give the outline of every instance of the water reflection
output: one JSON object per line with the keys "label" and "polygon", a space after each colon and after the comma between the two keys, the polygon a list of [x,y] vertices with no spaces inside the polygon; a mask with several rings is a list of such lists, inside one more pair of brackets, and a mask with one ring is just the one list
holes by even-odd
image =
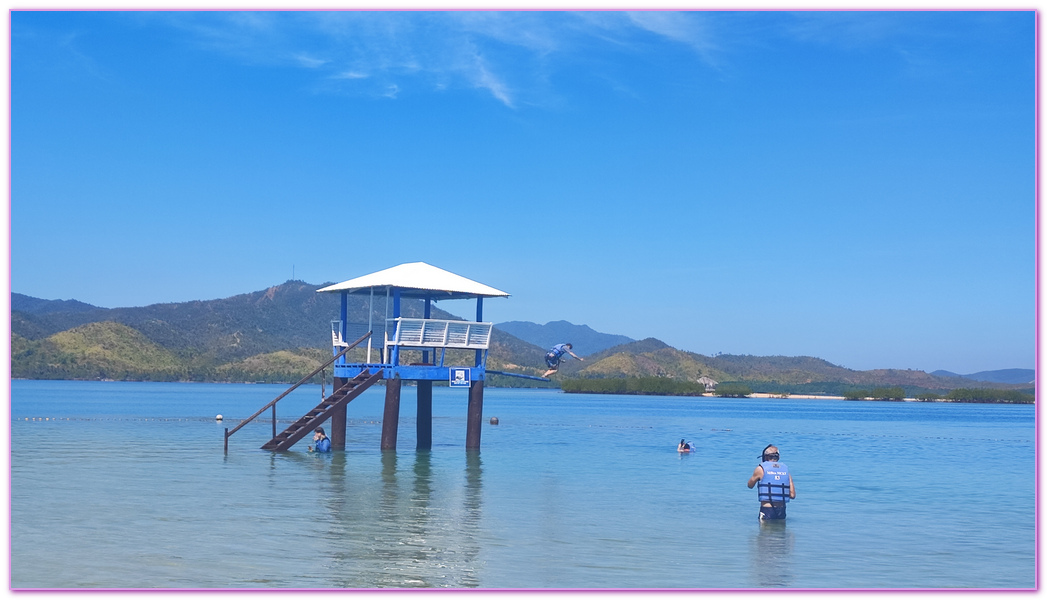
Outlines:
{"label": "water reflection", "polygon": [[466,460],[464,499],[464,509],[461,529],[462,549],[464,561],[460,587],[478,587],[480,583],[478,572],[480,548],[478,539],[481,533],[482,499],[482,461],[479,451],[467,451]]}
{"label": "water reflection", "polygon": [[755,579],[755,585],[759,587],[786,587],[791,585],[794,579],[793,570],[792,552],[794,545],[793,533],[787,529],[787,520],[778,521],[761,521],[751,544],[751,559],[752,567],[750,571]]}
{"label": "water reflection", "polygon": [[382,452],[379,469],[372,470],[372,478],[349,477],[344,459],[337,467],[332,461],[332,484],[339,480],[341,492],[326,505],[330,512],[330,531],[325,535],[333,547],[330,578],[323,586],[353,587],[428,588],[445,587],[464,588],[480,586],[477,570],[482,501],[481,466],[478,454],[467,456],[464,473],[451,468],[428,451],[418,451],[411,460],[394,452]]}

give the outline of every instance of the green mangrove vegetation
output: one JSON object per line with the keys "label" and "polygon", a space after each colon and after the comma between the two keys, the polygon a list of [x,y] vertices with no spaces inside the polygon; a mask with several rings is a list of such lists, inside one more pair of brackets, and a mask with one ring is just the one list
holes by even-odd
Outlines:
{"label": "green mangrove vegetation", "polygon": [[572,379],[564,380],[561,384],[561,388],[564,392],[572,393],[621,394],[654,395],[685,396],[701,396],[705,391],[705,386],[699,383],[661,377],[629,377],[625,378],[587,379]]}
{"label": "green mangrove vegetation", "polygon": [[1030,404],[1035,402],[1035,395],[1016,390],[968,388],[954,389],[943,395],[927,393],[917,395],[915,399],[923,401],[945,401],[979,403],[999,403]]}
{"label": "green mangrove vegetation", "polygon": [[870,390],[855,389],[846,391],[843,395],[844,399],[849,400],[862,400],[866,399],[886,401],[901,401],[905,399],[906,395],[904,388],[896,385],[891,387],[877,387]]}
{"label": "green mangrove vegetation", "polygon": [[744,383],[738,382],[725,382],[717,385],[714,392],[715,395],[721,397],[731,397],[738,398],[750,396],[753,392],[750,386]]}

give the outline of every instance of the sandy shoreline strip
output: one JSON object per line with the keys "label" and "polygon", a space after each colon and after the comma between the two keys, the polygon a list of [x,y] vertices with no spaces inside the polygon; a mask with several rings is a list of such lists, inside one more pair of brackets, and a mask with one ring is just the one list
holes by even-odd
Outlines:
{"label": "sandy shoreline strip", "polygon": [[758,393],[751,393],[749,397],[758,398],[769,398],[792,399],[814,399],[837,400],[844,400],[843,396],[814,395],[794,394],[788,394],[783,398],[782,394]]}
{"label": "sandy shoreline strip", "polygon": [[[759,398],[784,399],[809,399],[832,400],[845,400],[844,396],[815,395],[793,394],[788,394],[784,396],[780,394],[760,393],[752,393],[748,397]],[[905,398],[900,401],[909,402],[918,402],[917,398]],[[871,399],[861,399],[857,401],[878,401]],[[949,400],[939,399],[935,402],[949,402]],[[714,392],[706,395],[711,396],[715,396]]]}

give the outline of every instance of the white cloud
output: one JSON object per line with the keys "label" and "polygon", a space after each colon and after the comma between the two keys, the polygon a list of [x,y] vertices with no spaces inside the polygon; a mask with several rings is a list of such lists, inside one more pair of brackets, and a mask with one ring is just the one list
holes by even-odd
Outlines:
{"label": "white cloud", "polygon": [[637,36],[641,33],[688,46],[703,60],[711,65],[716,45],[712,42],[707,21],[698,13],[654,12],[462,11],[308,11],[304,12],[205,12],[179,13],[166,17],[171,24],[192,36],[202,46],[252,64],[289,65],[317,71],[328,84],[342,86],[338,91],[392,98],[405,94],[458,88],[483,90],[509,108],[544,103],[557,94],[551,83],[558,64],[573,64],[610,45],[621,52],[646,52],[651,45]]}
{"label": "white cloud", "polygon": [[369,77],[369,75],[365,73],[361,73],[356,71],[345,71],[332,76],[332,79],[365,79]]}
{"label": "white cloud", "polygon": [[640,28],[668,39],[692,47],[707,63],[715,64],[713,53],[719,48],[712,42],[708,27],[703,18],[695,13],[666,12],[658,11],[646,11],[642,12],[632,11],[627,14],[631,22]]}
{"label": "white cloud", "polygon": [[455,21],[462,32],[496,41],[500,43],[524,49],[539,54],[548,54],[558,50],[563,37],[552,22],[541,13],[527,12],[486,12],[475,12],[449,13],[450,17]]}
{"label": "white cloud", "polygon": [[508,107],[513,108],[513,101],[506,84],[490,71],[482,57],[476,56],[476,68],[472,74],[477,87],[488,90],[492,95]]}
{"label": "white cloud", "polygon": [[316,58],[303,54],[296,54],[294,57],[301,66],[308,68],[315,69],[328,64],[328,60]]}
{"label": "white cloud", "polygon": [[[791,13],[792,20],[786,21],[784,31],[797,40],[804,42],[839,45],[846,47],[850,47],[879,42],[898,33],[903,24],[892,12],[858,11],[813,11],[809,13],[803,12]],[[905,22],[912,22],[911,18]]]}

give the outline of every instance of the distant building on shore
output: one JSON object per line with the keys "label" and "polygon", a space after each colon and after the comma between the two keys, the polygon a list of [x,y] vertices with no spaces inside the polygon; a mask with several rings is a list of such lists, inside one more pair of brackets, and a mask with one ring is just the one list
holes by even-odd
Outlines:
{"label": "distant building on shore", "polygon": [[714,391],[716,386],[718,382],[712,379],[707,376],[701,376],[697,381],[705,386],[705,391],[710,392]]}

